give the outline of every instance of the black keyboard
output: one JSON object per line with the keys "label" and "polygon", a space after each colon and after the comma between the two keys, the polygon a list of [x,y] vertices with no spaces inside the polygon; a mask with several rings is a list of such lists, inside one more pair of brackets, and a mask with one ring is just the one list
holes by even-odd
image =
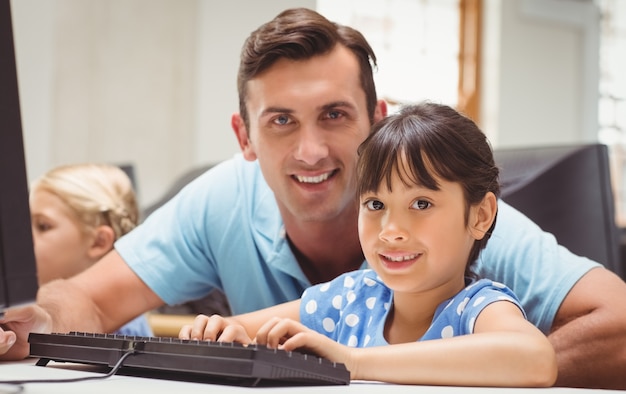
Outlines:
{"label": "black keyboard", "polygon": [[128,352],[133,353],[122,362],[120,373],[130,375],[248,386],[267,385],[348,385],[350,381],[350,374],[343,364],[336,363],[313,355],[268,348],[264,346],[251,345],[245,346],[237,343],[188,340],[164,337],[143,337],[112,334],[99,334],[77,332],[45,334],[31,333],[29,339],[31,356],[40,358],[36,365],[45,366],[50,361],[102,365],[112,368]]}

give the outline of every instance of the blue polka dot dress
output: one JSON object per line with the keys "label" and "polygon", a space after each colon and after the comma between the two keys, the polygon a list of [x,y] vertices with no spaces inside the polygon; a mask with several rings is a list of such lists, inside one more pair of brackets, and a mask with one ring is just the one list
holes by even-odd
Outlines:
{"label": "blue polka dot dress", "polygon": [[[311,287],[303,293],[301,302],[300,319],[304,325],[342,344],[354,347],[363,347],[388,345],[383,335],[385,322],[393,300],[393,293],[381,280],[373,270],[368,269],[346,273],[329,282]],[[481,279],[471,283],[451,299],[444,301],[437,307],[431,326],[420,340],[431,340],[469,334],[473,332],[475,319],[486,306],[494,302],[505,300],[513,303],[523,310],[515,294],[503,284],[486,279]]]}

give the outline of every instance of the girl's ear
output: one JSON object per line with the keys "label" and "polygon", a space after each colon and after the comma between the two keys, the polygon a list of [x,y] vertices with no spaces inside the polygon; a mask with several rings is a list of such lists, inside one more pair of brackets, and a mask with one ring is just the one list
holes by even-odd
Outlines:
{"label": "girl's ear", "polygon": [[236,113],[231,116],[231,127],[235,134],[241,150],[245,159],[249,161],[254,161],[256,158],[256,153],[255,153],[249,138],[249,133],[240,114]]}
{"label": "girl's ear", "polygon": [[115,233],[113,229],[109,226],[105,225],[101,225],[96,228],[94,232],[91,244],[87,251],[88,257],[96,261],[98,260],[111,250],[115,241]]}
{"label": "girl's ear", "polygon": [[471,208],[469,227],[471,235],[477,240],[481,240],[489,229],[495,219],[497,208],[497,199],[493,192],[488,192],[480,203]]}

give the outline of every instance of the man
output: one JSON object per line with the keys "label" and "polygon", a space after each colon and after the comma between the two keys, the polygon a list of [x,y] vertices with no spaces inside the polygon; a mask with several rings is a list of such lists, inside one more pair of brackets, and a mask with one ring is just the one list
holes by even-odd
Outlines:
{"label": "man", "polygon": [[[232,117],[231,124],[243,153],[209,170],[115,245],[116,250],[76,277],[41,287],[37,305],[8,311],[2,322],[4,333],[0,333],[0,352],[7,359],[23,358],[28,354],[27,333],[76,330],[93,332],[112,331],[139,314],[166,303],[175,304],[200,297],[217,287],[225,292],[233,313],[242,313],[297,298],[308,285],[332,279],[340,273],[366,266],[358,240],[354,173],[356,149],[369,133],[370,125],[386,116],[386,103],[377,100],[371,71],[377,59],[362,35],[351,28],[334,25],[310,9],[287,10],[251,34],[243,48],[238,78],[240,112]],[[480,274],[508,284],[519,296],[532,322],[547,333],[557,352],[560,385],[598,387],[626,387],[626,284],[596,263],[571,254],[519,212],[500,201],[497,228],[478,261]]]}

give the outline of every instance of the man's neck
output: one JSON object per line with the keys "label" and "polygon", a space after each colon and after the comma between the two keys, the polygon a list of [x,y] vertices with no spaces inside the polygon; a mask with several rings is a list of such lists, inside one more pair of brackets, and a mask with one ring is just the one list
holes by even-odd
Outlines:
{"label": "man's neck", "polygon": [[315,284],[328,281],[343,273],[360,268],[364,260],[358,237],[357,220],[356,213],[332,221],[324,222],[285,222],[285,229],[293,252],[301,268],[311,283]]}

